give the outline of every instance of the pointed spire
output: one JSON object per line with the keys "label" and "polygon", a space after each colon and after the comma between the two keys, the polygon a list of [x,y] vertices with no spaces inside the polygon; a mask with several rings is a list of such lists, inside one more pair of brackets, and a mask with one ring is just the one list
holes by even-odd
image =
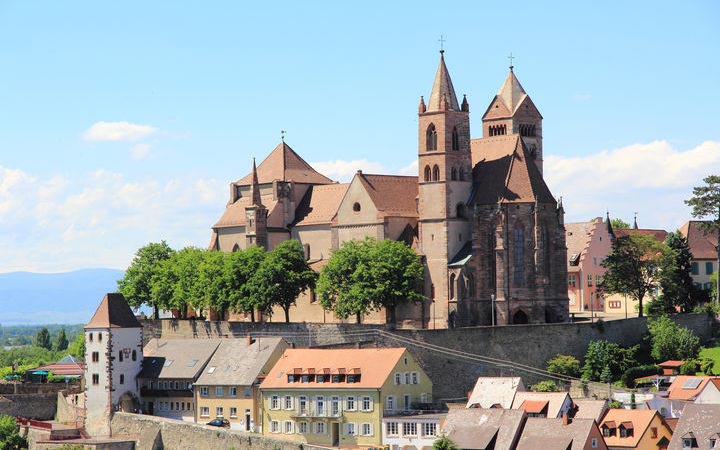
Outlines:
{"label": "pointed spire", "polygon": [[418,109],[418,113],[420,114],[425,113],[427,109],[424,101],[424,97],[422,95],[421,97]]}
{"label": "pointed spire", "polygon": [[614,238],[615,237],[614,232],[609,215],[609,211],[606,211],[606,227],[608,235],[612,238]]}
{"label": "pointed spire", "polygon": [[439,65],[436,74],[431,93],[428,102],[427,111],[439,111],[443,110],[444,102],[447,101],[447,110],[459,111],[460,109],[450,76],[444,60],[444,50],[440,51],[441,56]]}
{"label": "pointed spire", "polygon": [[463,94],[463,100],[461,106],[461,110],[464,112],[469,112],[469,104],[468,102],[465,94]]}
{"label": "pointed spire", "polygon": [[260,190],[259,185],[256,165],[255,158],[253,158],[252,171],[251,194],[251,199],[252,205],[258,206],[262,205],[260,194]]}
{"label": "pointed spire", "polygon": [[511,113],[514,113],[516,109],[521,102],[527,95],[514,73],[512,65],[508,74],[508,75],[498,93],[498,95]]}
{"label": "pointed spire", "polygon": [[637,212],[634,213],[634,218],[633,229],[637,230],[638,229],[637,218]]}

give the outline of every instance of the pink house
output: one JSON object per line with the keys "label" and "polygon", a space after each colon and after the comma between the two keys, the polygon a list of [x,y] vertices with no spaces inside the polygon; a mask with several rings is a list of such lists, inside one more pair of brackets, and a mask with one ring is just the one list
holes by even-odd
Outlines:
{"label": "pink house", "polygon": [[586,311],[603,311],[605,307],[602,295],[597,287],[606,271],[601,264],[611,250],[613,231],[609,223],[609,218],[604,221],[600,216],[589,222],[571,223],[565,223],[568,261],[568,285],[569,311],[573,312]]}

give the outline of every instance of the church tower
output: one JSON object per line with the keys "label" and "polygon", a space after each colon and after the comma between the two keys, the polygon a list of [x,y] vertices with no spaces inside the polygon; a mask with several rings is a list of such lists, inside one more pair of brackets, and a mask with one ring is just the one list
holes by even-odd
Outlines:
{"label": "church tower", "polygon": [[246,232],[246,244],[245,248],[256,245],[267,249],[267,221],[268,211],[266,207],[262,204],[255,160],[253,158],[252,175],[252,179],[250,189],[250,205],[245,207],[246,221],[247,225]]}
{"label": "church tower", "polygon": [[499,91],[483,116],[483,137],[490,137],[503,135],[520,134],[530,156],[535,162],[542,175],[543,169],[542,126],[542,116],[518,80],[511,64],[508,75]]}
{"label": "church tower", "polygon": [[444,51],[441,49],[439,65],[427,105],[422,97],[419,106],[418,155],[419,185],[418,202],[420,250],[425,257],[428,270],[425,291],[431,303],[427,309],[429,317],[428,327],[444,328],[451,324],[456,306],[452,304],[448,279],[448,263],[463,247],[471,237],[467,206],[472,184],[472,165],[470,145],[469,107],[466,97],[459,105],[444,58]]}

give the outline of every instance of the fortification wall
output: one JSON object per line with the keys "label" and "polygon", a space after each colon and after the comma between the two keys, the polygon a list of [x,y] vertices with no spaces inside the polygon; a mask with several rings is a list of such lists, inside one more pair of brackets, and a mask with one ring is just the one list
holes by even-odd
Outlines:
{"label": "fortification wall", "polygon": [[45,393],[41,394],[8,394],[0,395],[0,414],[15,416],[20,416],[33,419],[42,420],[52,420],[55,416],[57,401],[57,393]]}

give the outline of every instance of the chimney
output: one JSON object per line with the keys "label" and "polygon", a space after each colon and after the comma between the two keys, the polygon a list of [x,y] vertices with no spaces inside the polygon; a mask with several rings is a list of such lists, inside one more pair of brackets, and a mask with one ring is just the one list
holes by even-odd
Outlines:
{"label": "chimney", "polygon": [[569,412],[565,412],[563,413],[562,414],[562,422],[563,426],[567,426],[568,425],[572,422],[569,416]]}
{"label": "chimney", "polygon": [[253,340],[250,333],[246,335],[247,345],[248,347],[251,346],[254,341]]}

